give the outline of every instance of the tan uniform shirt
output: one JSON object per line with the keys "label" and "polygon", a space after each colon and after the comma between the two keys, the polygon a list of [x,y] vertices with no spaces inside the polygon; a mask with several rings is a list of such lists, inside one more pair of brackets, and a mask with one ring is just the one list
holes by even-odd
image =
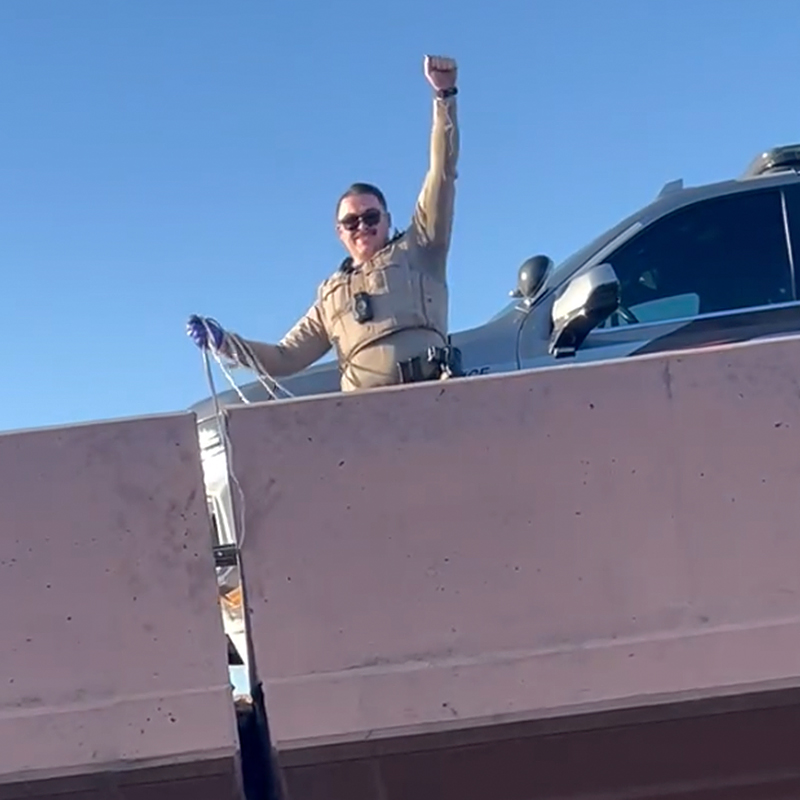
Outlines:
{"label": "tan uniform shirt", "polygon": [[[397,383],[399,379],[398,361],[425,354],[428,346],[446,344],[448,329],[448,295],[446,269],[454,212],[456,169],[459,147],[455,96],[434,99],[429,168],[408,229],[390,242],[370,260],[352,270],[341,268],[319,286],[314,304],[277,345],[245,340],[268,373],[277,378],[301,371],[335,347],[341,373],[341,387],[344,391]],[[357,322],[353,314],[352,296],[364,291],[371,296],[373,320],[363,323]]]}

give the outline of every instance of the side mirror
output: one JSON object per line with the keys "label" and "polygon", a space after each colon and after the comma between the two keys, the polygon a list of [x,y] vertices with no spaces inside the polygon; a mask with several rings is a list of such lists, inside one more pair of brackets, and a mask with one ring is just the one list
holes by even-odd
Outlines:
{"label": "side mirror", "polygon": [[620,301],[620,283],[611,264],[602,263],[577,276],[571,280],[562,294],[554,301],[551,313],[553,328],[549,350],[556,358],[573,356],[592,330],[618,309]]}
{"label": "side mirror", "polygon": [[544,255],[536,255],[526,260],[520,267],[518,273],[517,287],[509,294],[513,297],[522,298],[529,303],[536,295],[543,284],[545,279],[553,267],[553,260]]}

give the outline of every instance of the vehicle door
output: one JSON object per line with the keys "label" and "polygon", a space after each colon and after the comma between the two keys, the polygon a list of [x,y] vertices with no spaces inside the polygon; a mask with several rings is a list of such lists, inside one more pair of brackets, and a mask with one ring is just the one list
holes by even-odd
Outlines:
{"label": "vehicle door", "polygon": [[[590,333],[577,354],[577,360],[591,360],[742,341],[800,330],[800,306],[797,302],[794,254],[790,244],[787,205],[789,197],[782,187],[742,191],[700,201],[660,217],[603,259],[612,265],[621,283],[621,309]],[[794,201],[796,185],[790,185]]]}

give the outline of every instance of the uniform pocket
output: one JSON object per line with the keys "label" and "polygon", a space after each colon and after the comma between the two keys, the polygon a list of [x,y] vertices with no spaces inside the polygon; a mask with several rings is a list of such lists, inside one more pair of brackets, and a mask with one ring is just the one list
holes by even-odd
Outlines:
{"label": "uniform pocket", "polygon": [[422,311],[419,290],[415,286],[416,282],[414,272],[404,263],[391,263],[372,271],[366,278],[367,291],[372,295],[376,323],[384,323],[414,326],[420,324]]}
{"label": "uniform pocket", "polygon": [[320,303],[324,317],[326,318],[331,325],[335,325],[345,313],[349,312],[350,308],[350,294],[346,277],[338,278],[330,281],[321,292]]}
{"label": "uniform pocket", "polygon": [[389,293],[389,282],[386,273],[387,266],[383,266],[370,271],[365,277],[365,290],[371,295],[382,295]]}
{"label": "uniform pocket", "polygon": [[367,276],[368,292],[376,294],[389,294],[392,298],[396,298],[406,304],[413,296],[414,274],[407,264],[401,263],[392,263],[375,270]]}

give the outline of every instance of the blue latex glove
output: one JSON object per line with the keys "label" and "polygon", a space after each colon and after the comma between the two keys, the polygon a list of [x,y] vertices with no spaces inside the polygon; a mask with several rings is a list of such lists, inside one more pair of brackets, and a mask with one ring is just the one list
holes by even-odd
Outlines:
{"label": "blue latex glove", "polygon": [[224,330],[216,321],[210,318],[204,318],[197,315],[193,315],[189,317],[186,328],[187,335],[192,339],[197,346],[203,349],[207,349],[209,345],[208,338],[208,332],[204,324],[204,320],[211,332],[213,348],[217,349],[221,346],[224,335]]}

